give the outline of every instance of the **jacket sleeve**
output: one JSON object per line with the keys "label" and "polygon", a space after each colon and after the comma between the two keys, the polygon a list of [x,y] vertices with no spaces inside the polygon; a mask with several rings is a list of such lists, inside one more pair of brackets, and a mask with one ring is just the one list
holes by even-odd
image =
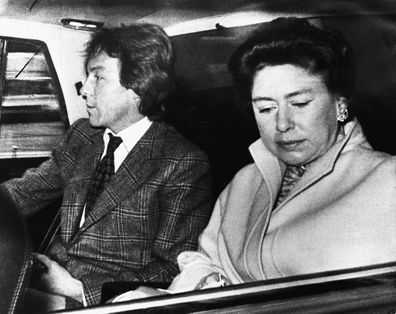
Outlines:
{"label": "jacket sleeve", "polygon": [[177,256],[184,251],[196,250],[198,236],[207,224],[212,208],[213,201],[212,194],[212,178],[207,157],[199,151],[192,151],[171,162],[168,168],[169,174],[163,183],[161,196],[158,202],[159,223],[154,236],[151,262],[141,269],[132,271],[124,271],[114,276],[108,275],[88,275],[81,278],[88,304],[94,304],[99,302],[101,285],[105,282],[117,281],[162,282],[170,282],[178,272],[177,261]]}
{"label": "jacket sleeve", "polygon": [[59,165],[58,158],[61,151],[63,151],[71,135],[72,130],[70,128],[63,142],[52,151],[51,157],[36,168],[33,168],[26,170],[22,177],[9,180],[1,184],[2,189],[6,190],[16,204],[22,216],[27,217],[37,212],[62,196],[64,188],[64,184]]}
{"label": "jacket sleeve", "polygon": [[74,130],[83,122],[83,118],[75,122],[68,130],[61,144],[54,148],[50,158],[37,167],[26,170],[22,177],[9,180],[1,184],[1,187],[6,190],[16,204],[22,216],[25,217],[29,216],[37,212],[61,197],[64,190],[64,182],[62,177],[60,164],[62,156],[73,136],[72,137]]}
{"label": "jacket sleeve", "polygon": [[21,178],[16,178],[5,182],[0,186],[5,190],[6,190],[16,204],[22,216],[27,217],[37,212],[52,202],[61,197],[63,189],[58,167],[52,157],[46,161],[37,168],[28,169]]}

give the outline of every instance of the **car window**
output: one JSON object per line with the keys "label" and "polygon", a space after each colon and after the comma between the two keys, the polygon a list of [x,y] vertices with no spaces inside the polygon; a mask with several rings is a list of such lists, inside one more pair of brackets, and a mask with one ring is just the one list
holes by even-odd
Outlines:
{"label": "car window", "polygon": [[56,313],[100,314],[109,313],[244,313],[365,313],[395,313],[396,299],[396,263],[388,263],[338,271],[334,271],[254,282],[217,288],[206,289],[192,292],[179,293],[165,296],[158,296],[98,306],[84,309],[60,311]]}
{"label": "car window", "polygon": [[49,157],[53,147],[60,142],[68,125],[66,112],[63,99],[48,51],[44,43],[33,41],[8,38],[0,38],[1,56],[0,121],[0,159]]}

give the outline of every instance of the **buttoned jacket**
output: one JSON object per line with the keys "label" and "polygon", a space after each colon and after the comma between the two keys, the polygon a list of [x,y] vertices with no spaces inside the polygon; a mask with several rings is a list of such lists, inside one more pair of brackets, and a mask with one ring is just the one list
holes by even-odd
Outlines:
{"label": "buttoned jacket", "polygon": [[103,152],[103,129],[92,128],[87,119],[81,119],[72,125],[63,143],[53,150],[52,157],[38,168],[29,170],[19,179],[14,179],[3,184],[17,203],[22,213],[28,215],[39,210],[56,198],[63,195],[61,210],[61,240],[66,249],[67,260],[65,267],[74,277],[82,281],[88,305],[99,302],[101,287],[104,282],[117,280],[170,282],[177,272],[176,257],[182,251],[196,249],[198,235],[206,225],[212,208],[211,197],[211,179],[208,160],[204,153],[185,139],[172,127],[164,123],[154,122],[136,145],[129,153],[98,198],[94,206],[81,227],[79,225],[88,190],[94,170]]}

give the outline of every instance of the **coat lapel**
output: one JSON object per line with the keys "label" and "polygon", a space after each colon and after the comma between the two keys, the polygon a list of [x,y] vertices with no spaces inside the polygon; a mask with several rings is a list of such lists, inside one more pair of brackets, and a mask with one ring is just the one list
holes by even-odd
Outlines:
{"label": "coat lapel", "polygon": [[332,146],[328,152],[322,157],[316,161],[311,164],[313,165],[309,167],[306,172],[296,184],[290,193],[278,208],[276,208],[274,212],[278,211],[285,205],[295,197],[311,186],[316,182],[328,174],[332,171],[335,165],[337,159],[340,154],[349,141],[356,127],[356,122],[350,122],[345,128],[346,133],[344,137]]}
{"label": "coat lapel", "polygon": [[268,194],[270,199],[270,204],[273,205],[279,192],[283,175],[286,168],[286,166],[282,163],[270,152],[267,149],[260,138],[248,148],[255,162],[256,166],[260,172],[268,190]]}
{"label": "coat lapel", "polygon": [[[325,156],[313,164],[296,184],[290,193],[280,206],[271,212],[280,188],[281,182],[286,166],[277,161],[276,157],[268,151],[260,140],[251,145],[250,150],[256,165],[263,177],[264,184],[262,189],[266,189],[271,203],[271,208],[268,208],[266,214],[261,217],[251,229],[243,253],[244,264],[247,269],[256,269],[255,273],[260,275],[256,278],[265,278],[264,265],[261,264],[261,256],[263,248],[265,236],[267,232],[271,215],[278,213],[293,199],[316,182],[332,171],[338,157],[345,148],[346,145],[353,141],[352,145],[356,145],[356,141],[360,143],[364,143],[366,139],[355,135],[355,133],[359,134],[360,126],[355,122],[351,122],[346,128],[346,136],[334,145]],[[260,197],[256,198],[254,203],[262,204]],[[249,277],[255,278],[255,275],[249,273]],[[257,261],[257,265],[253,262],[248,261]],[[258,193],[264,192],[259,190]]]}

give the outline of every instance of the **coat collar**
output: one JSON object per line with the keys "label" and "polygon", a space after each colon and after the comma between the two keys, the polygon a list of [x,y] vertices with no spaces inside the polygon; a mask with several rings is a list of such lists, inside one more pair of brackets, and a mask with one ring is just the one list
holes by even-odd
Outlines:
{"label": "coat collar", "polygon": [[[339,155],[350,148],[360,145],[371,147],[364,135],[361,127],[357,120],[353,120],[344,126],[345,136],[334,144],[325,155],[312,163],[302,178],[298,181],[293,189],[279,207],[286,203],[305,189],[330,172],[334,167]],[[260,138],[249,147],[250,152],[259,171],[260,172],[267,187],[270,198],[270,204],[274,204],[278,195],[286,165],[267,149]]]}

